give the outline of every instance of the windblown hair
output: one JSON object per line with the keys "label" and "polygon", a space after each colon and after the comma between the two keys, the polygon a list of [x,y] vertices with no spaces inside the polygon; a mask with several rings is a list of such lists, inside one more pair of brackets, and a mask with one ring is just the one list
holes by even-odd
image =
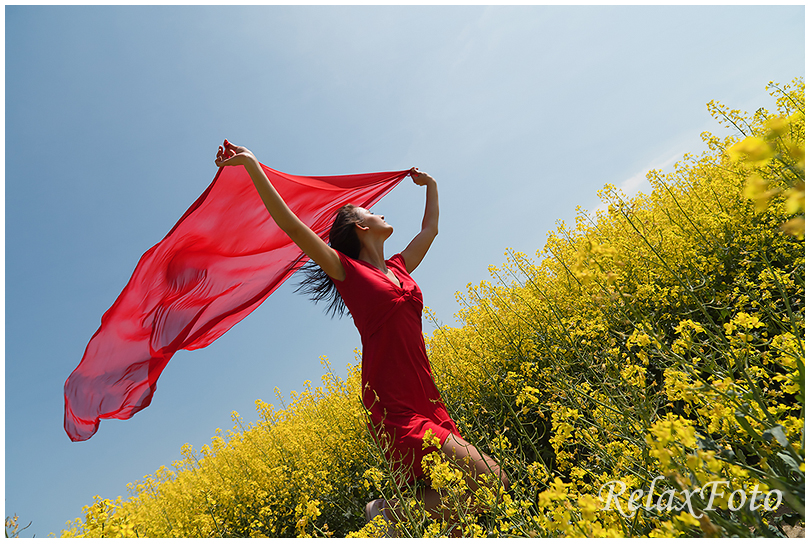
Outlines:
{"label": "windblown hair", "polygon": [[[348,311],[333,281],[317,264],[310,260],[299,268],[304,277],[300,280],[295,292],[301,292],[307,295],[316,303],[325,300],[329,303],[325,311],[333,317],[337,315],[341,317],[349,312]],[[348,204],[339,209],[329,233],[329,245],[334,249],[351,258],[358,259],[360,253],[361,245],[355,229],[356,224],[361,221],[361,217],[356,206]]]}

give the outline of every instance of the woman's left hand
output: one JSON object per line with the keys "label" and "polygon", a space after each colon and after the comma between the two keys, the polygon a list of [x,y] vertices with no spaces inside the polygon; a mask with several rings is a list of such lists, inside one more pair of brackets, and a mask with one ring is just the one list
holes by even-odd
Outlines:
{"label": "woman's left hand", "polygon": [[420,171],[414,166],[409,172],[409,174],[416,185],[421,186],[425,186],[432,182],[436,183],[434,179],[428,174]]}
{"label": "woman's left hand", "polygon": [[218,149],[217,156],[215,160],[215,165],[219,167],[238,165],[246,165],[252,162],[258,162],[253,153],[245,147],[235,145],[231,143],[226,139]]}

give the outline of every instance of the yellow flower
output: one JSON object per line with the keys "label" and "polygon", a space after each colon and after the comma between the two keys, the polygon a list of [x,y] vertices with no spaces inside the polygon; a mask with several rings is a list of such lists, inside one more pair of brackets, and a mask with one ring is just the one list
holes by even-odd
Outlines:
{"label": "yellow flower", "polygon": [[577,502],[584,519],[591,521],[596,520],[596,512],[602,508],[603,506],[602,502],[595,496],[588,494],[584,494],[579,497]]}
{"label": "yellow flower", "polygon": [[778,138],[784,135],[789,131],[790,123],[788,119],[780,117],[772,119],[765,124],[765,126],[768,130],[766,137],[768,139],[773,139]]}
{"label": "yellow flower", "polygon": [[768,184],[759,174],[751,174],[747,179],[746,184],[743,190],[743,196],[755,203],[755,211],[761,212],[767,209],[772,198],[780,192],[778,189],[768,189]]}
{"label": "yellow flower", "polygon": [[516,404],[520,405],[524,403],[537,404],[539,401],[540,390],[536,388],[527,385],[523,387],[516,400]]}
{"label": "yellow flower", "polygon": [[733,321],[738,327],[748,330],[759,327],[763,327],[764,323],[759,320],[757,316],[753,316],[745,312],[741,312],[736,315]]}
{"label": "yellow flower", "polygon": [[781,225],[781,230],[787,234],[795,236],[801,239],[804,237],[804,217],[795,217]]}
{"label": "yellow flower", "polygon": [[696,527],[700,526],[699,520],[687,511],[683,511],[673,518],[685,526],[690,527]]}
{"label": "yellow flower", "polygon": [[431,449],[429,448],[439,449],[441,448],[441,444],[439,439],[431,429],[427,429],[424,434],[423,439],[423,449]]}
{"label": "yellow flower", "polygon": [[804,157],[805,159],[804,143],[793,143],[788,145],[788,148],[790,157],[796,161],[797,166],[800,170],[804,170]]}
{"label": "yellow flower", "polygon": [[785,210],[787,214],[792,215],[796,213],[804,213],[804,183],[799,183],[796,186],[789,189],[784,193],[786,197],[785,206]]}
{"label": "yellow flower", "polygon": [[774,155],[774,150],[769,144],[759,137],[750,136],[737,143],[728,149],[728,154],[732,161],[737,161],[742,159],[756,166],[761,166],[766,164]]}

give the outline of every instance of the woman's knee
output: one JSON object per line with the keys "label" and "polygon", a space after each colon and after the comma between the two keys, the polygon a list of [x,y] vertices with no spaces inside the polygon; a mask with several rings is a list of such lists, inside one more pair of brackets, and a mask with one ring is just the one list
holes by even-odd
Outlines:
{"label": "woman's knee", "polygon": [[497,462],[487,455],[482,453],[474,446],[462,438],[451,434],[442,446],[442,451],[448,456],[459,461],[467,466],[474,480],[477,480],[484,475],[484,482],[493,482],[488,486],[494,484],[491,474],[498,478],[505,489],[509,489],[510,483],[505,471],[500,466]]}
{"label": "woman's knee", "polygon": [[[506,473],[498,463],[490,457],[485,455],[486,467],[483,472],[496,476],[505,490],[510,489],[510,484],[509,479]],[[493,481],[493,485],[497,482]]]}

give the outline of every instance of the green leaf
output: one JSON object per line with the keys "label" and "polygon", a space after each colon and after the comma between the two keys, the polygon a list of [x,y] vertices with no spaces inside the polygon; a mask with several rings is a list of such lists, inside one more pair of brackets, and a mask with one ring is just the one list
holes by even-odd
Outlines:
{"label": "green leaf", "polygon": [[794,471],[798,473],[803,474],[797,462],[793,457],[788,454],[784,452],[777,453],[777,456],[789,469],[789,470]]}
{"label": "green leaf", "polygon": [[707,436],[697,435],[696,440],[698,447],[703,450],[720,451],[720,448],[717,444],[711,437]]}
{"label": "green leaf", "polygon": [[735,411],[735,417],[738,422],[745,431],[751,436],[756,439],[761,439],[761,436],[757,434],[746,418],[744,414],[739,411]]}
{"label": "green leaf", "polygon": [[789,442],[785,434],[782,426],[779,425],[770,429],[769,429],[763,433],[763,440],[769,442],[774,439],[783,447],[788,447]]}

